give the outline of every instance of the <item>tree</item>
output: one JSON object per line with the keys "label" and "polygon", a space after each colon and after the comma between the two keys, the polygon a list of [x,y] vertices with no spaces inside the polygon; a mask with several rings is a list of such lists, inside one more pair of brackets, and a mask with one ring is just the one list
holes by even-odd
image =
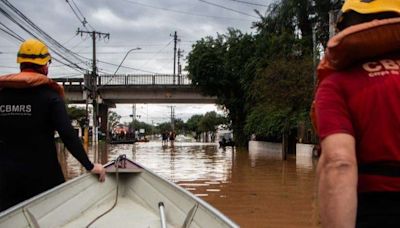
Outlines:
{"label": "tree", "polygon": [[203,115],[193,115],[187,120],[186,125],[188,130],[195,133],[195,138],[196,140],[200,140],[201,129],[200,131],[199,124],[200,122],[203,117]]}
{"label": "tree", "polygon": [[214,137],[218,126],[224,123],[225,122],[223,117],[222,116],[217,114],[215,111],[210,111],[212,112],[207,112],[201,119],[198,124],[198,127],[200,131],[205,132],[207,136],[206,139],[207,141],[208,139],[208,134],[211,133],[211,137],[213,141],[213,135]]}
{"label": "tree", "polygon": [[325,46],[329,38],[329,12],[333,10],[337,12],[342,4],[343,0],[295,0],[281,0],[271,4],[270,4],[265,16],[258,12],[261,20],[253,23],[253,26],[257,29],[258,33],[264,33],[273,34],[279,36],[283,33],[288,33],[299,37],[306,45],[312,51],[312,31],[314,26],[314,28],[318,44]]}
{"label": "tree", "polygon": [[170,122],[162,122],[164,123],[160,123],[157,127],[157,130],[159,133],[168,132],[172,131],[171,124]]}
{"label": "tree", "polygon": [[116,127],[120,122],[121,116],[116,113],[117,112],[111,111],[110,111],[108,115],[108,123],[110,127],[110,130]]}
{"label": "tree", "polygon": [[[192,50],[187,57],[188,63],[187,69],[193,84],[201,90],[203,94],[217,97],[217,103],[225,107],[227,111],[228,116],[231,120],[236,142],[242,146],[246,145],[248,136],[244,135],[243,128],[247,114],[246,103],[246,85],[247,80],[243,80],[244,76],[248,72],[247,64],[252,58],[255,51],[254,38],[248,34],[244,34],[237,30],[232,29],[228,29],[227,34],[223,35],[218,34],[217,38],[207,37],[202,39],[195,44]],[[254,74],[251,74],[244,78],[251,79]]]}
{"label": "tree", "polygon": [[259,77],[254,81],[253,86],[252,95],[260,100],[247,118],[245,130],[249,134],[254,133],[258,135],[279,140],[284,131],[291,131],[296,128],[298,122],[307,120],[311,102],[313,91],[312,60],[310,58],[298,58],[289,60],[283,59],[279,59],[271,62],[268,67],[259,73]]}
{"label": "tree", "polygon": [[86,110],[83,108],[81,108],[76,106],[72,106],[68,107],[67,105],[67,111],[68,115],[71,120],[76,120],[79,124],[81,128],[85,126],[86,120]]}
{"label": "tree", "polygon": [[313,33],[315,32],[317,39],[317,45],[321,46],[327,42],[329,35],[329,19],[328,12],[336,6],[329,0],[280,0],[270,5],[264,17],[259,11],[260,20],[252,23],[257,32],[253,34],[244,34],[237,30],[229,28],[225,35],[218,34],[216,38],[206,37],[196,42],[187,58],[188,64],[187,69],[194,85],[200,89],[204,95],[217,96],[217,103],[223,106],[226,110],[234,133],[235,141],[240,145],[245,145],[250,134],[255,133],[267,138],[282,139],[282,133],[286,135],[293,132],[299,121],[308,120],[308,111],[310,106],[313,88],[313,53],[314,46],[313,41]]}
{"label": "tree", "polygon": [[128,128],[136,131],[139,131],[139,129],[143,129],[145,130],[145,134],[147,134],[151,132],[152,132],[153,128],[153,126],[144,122],[141,122],[135,119],[133,122],[130,122],[126,124],[130,127]]}
{"label": "tree", "polygon": [[224,123],[224,120],[222,116],[217,114],[215,111],[210,111],[212,112],[207,112],[200,120],[198,123],[198,128],[203,132],[211,132],[215,133],[217,129],[217,127],[223,123]]}
{"label": "tree", "polygon": [[186,129],[186,125],[183,120],[179,119],[175,119],[174,122],[174,129],[176,133],[176,134],[180,134],[184,133]]}

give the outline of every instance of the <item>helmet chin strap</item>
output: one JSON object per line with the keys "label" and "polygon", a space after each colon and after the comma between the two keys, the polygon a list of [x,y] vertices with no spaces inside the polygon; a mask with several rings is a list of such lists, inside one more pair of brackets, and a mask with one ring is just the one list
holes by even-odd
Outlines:
{"label": "helmet chin strap", "polygon": [[40,72],[43,74],[47,76],[48,74],[48,67],[46,64],[44,67],[43,65],[42,71],[44,72]]}
{"label": "helmet chin strap", "polygon": [[48,74],[48,66],[46,65],[43,66],[34,70],[36,72],[47,76]]}

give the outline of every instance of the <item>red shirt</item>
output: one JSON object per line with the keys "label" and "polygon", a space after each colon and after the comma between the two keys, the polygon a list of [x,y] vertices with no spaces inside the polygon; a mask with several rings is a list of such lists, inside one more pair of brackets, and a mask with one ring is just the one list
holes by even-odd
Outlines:
{"label": "red shirt", "polygon": [[[336,133],[347,133],[353,135],[356,140],[356,153],[359,166],[366,164],[388,163],[400,167],[400,57],[390,57],[367,61],[356,66],[346,71],[333,73],[323,80],[318,89],[316,96],[316,111],[318,131],[321,140],[327,136]],[[385,175],[367,174],[359,173],[359,191],[400,191],[400,177],[392,177]]]}

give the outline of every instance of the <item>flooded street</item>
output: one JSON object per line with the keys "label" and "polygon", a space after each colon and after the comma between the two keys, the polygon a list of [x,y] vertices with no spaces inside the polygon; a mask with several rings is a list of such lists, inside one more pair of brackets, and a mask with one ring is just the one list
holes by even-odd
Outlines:
{"label": "flooded street", "polygon": [[[233,151],[230,147],[225,150],[218,148],[217,144],[195,143],[175,143],[174,147],[162,147],[160,142],[138,143],[134,145],[104,145],[100,147],[99,155],[97,159],[103,163],[112,160],[122,153],[158,174],[190,191],[215,207],[225,214],[242,227],[319,227],[315,179],[315,168],[316,162],[310,159],[298,160],[294,157],[290,157],[287,161],[272,160],[264,155],[255,151],[250,152],[237,150]],[[70,179],[83,173],[82,167],[68,154],[68,175]],[[89,155],[92,161],[95,155],[92,150]]]}

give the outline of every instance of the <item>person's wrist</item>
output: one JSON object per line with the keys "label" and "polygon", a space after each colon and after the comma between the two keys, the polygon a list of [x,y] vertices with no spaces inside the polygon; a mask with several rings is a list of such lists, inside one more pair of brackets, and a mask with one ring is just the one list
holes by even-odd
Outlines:
{"label": "person's wrist", "polygon": [[86,167],[89,168],[86,170],[90,171],[93,171],[95,167],[96,166],[92,163],[88,166],[90,167]]}

